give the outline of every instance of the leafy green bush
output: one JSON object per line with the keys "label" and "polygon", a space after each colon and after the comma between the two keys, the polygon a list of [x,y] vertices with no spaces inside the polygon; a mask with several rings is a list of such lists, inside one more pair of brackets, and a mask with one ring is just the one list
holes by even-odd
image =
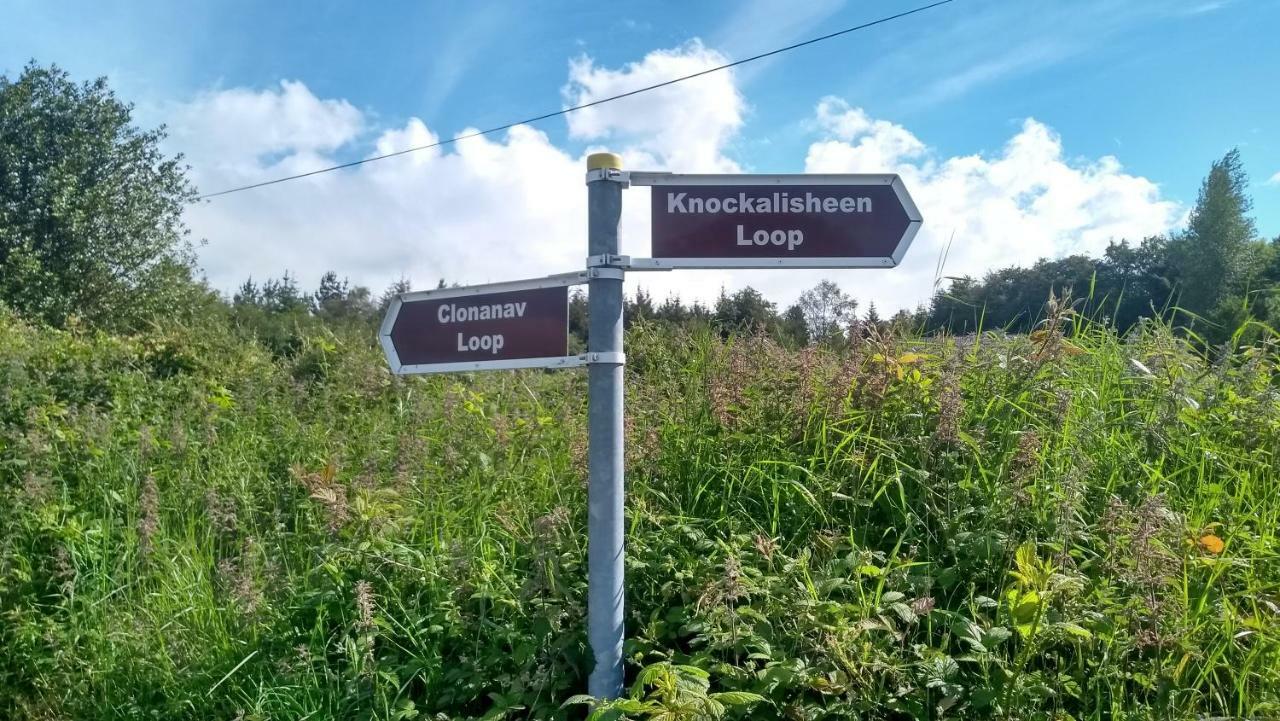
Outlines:
{"label": "leafy green bush", "polygon": [[[1062,313],[1031,335],[922,339],[869,334],[842,351],[784,350],[768,339],[633,326],[628,337],[628,698],[597,712],[632,718],[934,719],[1151,719],[1280,715],[1280,559],[1275,538],[1280,522],[1280,417],[1274,347],[1256,344],[1209,361],[1159,323],[1141,325],[1125,338]],[[0,314],[0,671],[0,716],[8,718],[190,718],[569,719],[588,715],[579,694],[591,664],[585,637],[585,382],[581,373],[534,371],[395,379],[369,338],[304,325],[290,354],[247,340],[224,320],[130,336],[31,327]]]}

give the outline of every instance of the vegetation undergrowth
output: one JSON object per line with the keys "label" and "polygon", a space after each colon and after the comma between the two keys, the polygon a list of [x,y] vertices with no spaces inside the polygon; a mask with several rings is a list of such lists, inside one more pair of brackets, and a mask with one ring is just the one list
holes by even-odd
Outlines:
{"label": "vegetation undergrowth", "polygon": [[[636,326],[629,333],[627,670],[635,693],[596,716],[643,718],[934,719],[938,718],[1125,719],[1280,715],[1280,474],[1273,458],[1280,439],[1275,347],[1264,343],[1204,355],[1160,323],[1146,322],[1124,337],[1060,312],[1032,335],[921,339],[866,332],[845,351],[784,350],[768,339]],[[579,372],[521,372],[394,379],[370,339],[315,329],[282,355],[215,321],[134,336],[32,327],[0,313],[0,715],[9,718],[205,718],[554,719],[586,716],[580,693],[591,664],[585,641],[585,378]]]}

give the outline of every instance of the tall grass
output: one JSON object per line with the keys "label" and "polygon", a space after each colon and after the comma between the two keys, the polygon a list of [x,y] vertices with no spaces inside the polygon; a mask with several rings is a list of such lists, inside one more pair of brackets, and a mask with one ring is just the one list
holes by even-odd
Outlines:
{"label": "tall grass", "polygon": [[[628,337],[628,664],[638,685],[630,716],[826,719],[1143,719],[1280,716],[1280,469],[1280,417],[1274,348],[1262,344],[1204,354],[1156,321],[1122,337],[1061,312],[1031,337],[904,338],[871,334],[846,351],[786,351],[759,337],[722,342],[711,335],[638,327]],[[32,328],[0,315],[0,717],[20,719],[582,718],[583,707],[561,705],[585,685],[585,381],[577,372],[523,372],[394,379],[368,339],[316,333],[291,357],[277,357],[216,323],[129,338]]]}

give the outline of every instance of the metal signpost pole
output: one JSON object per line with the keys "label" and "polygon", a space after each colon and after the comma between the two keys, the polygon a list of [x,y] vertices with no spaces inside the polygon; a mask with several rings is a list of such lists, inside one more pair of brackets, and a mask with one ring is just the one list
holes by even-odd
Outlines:
{"label": "metal signpost pole", "polygon": [[[588,639],[595,659],[587,690],[596,699],[611,700],[622,695],[624,620],[624,426],[623,279],[626,271],[667,271],[677,268],[892,268],[899,264],[924,220],[897,175],[683,175],[668,173],[623,172],[618,155],[598,152],[587,157],[588,253],[586,270],[526,280],[402,294],[389,307],[379,335],[393,373],[409,374],[528,368],[567,368],[588,365]],[[619,232],[623,188],[651,185],[651,258],[634,259],[620,255]],[[588,353],[568,357],[568,285],[589,284]]]}
{"label": "metal signpost pole", "polygon": [[[622,651],[624,632],[624,474],[623,441],[624,433],[623,268],[607,265],[594,268],[589,282],[588,373],[589,512],[588,523],[588,635],[595,663],[588,682],[588,692],[598,699],[612,699],[621,695],[623,679]],[[588,156],[588,256],[618,256],[623,183],[618,155],[599,153]]]}

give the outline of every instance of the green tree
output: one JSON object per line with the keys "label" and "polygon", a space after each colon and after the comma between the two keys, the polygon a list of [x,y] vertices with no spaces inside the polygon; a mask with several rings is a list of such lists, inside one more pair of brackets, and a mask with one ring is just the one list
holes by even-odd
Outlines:
{"label": "green tree", "polygon": [[760,291],[747,287],[731,295],[722,291],[716,303],[714,311],[714,324],[724,337],[734,334],[762,332],[771,332],[777,320],[775,303],[765,299]]}
{"label": "green tree", "polygon": [[328,322],[361,322],[371,319],[375,314],[376,308],[368,288],[361,286],[351,286],[348,279],[339,280],[336,272],[328,271],[322,276],[319,287],[312,296],[312,312],[318,317]]}
{"label": "green tree", "polygon": [[883,324],[883,322],[879,314],[874,301],[872,301],[869,306],[865,316],[865,321],[868,326],[878,328]]}
{"label": "green tree", "polygon": [[783,342],[793,347],[802,347],[808,345],[810,337],[803,311],[798,304],[793,304],[787,308],[779,320],[778,334]]}
{"label": "green tree", "polygon": [[[976,332],[984,310],[982,297],[984,293],[982,283],[969,276],[949,277],[949,285],[936,291],[930,303],[928,315],[928,329],[932,331],[945,330],[958,334]],[[896,327],[902,319],[896,314],[890,323]]]}
{"label": "green tree", "polygon": [[588,332],[588,300],[586,291],[579,287],[573,290],[570,297],[568,316],[568,327],[571,338],[576,340],[571,350],[577,352],[586,348]]}
{"label": "green tree", "polygon": [[642,288],[638,288],[633,299],[624,300],[624,324],[629,329],[636,321],[651,321],[657,316],[651,295]]}
{"label": "green tree", "polygon": [[191,280],[195,260],[182,219],[182,208],[196,196],[178,156],[166,157],[158,147],[165,134],[163,128],[145,131],[131,124],[132,106],[118,100],[103,79],[76,85],[62,69],[31,64],[14,80],[0,75],[0,300],[26,316],[60,327],[73,315],[97,326],[129,328],[162,311],[169,313],[192,302],[197,287]]}
{"label": "green tree", "polygon": [[398,296],[409,292],[413,289],[410,280],[406,277],[402,275],[399,279],[391,284],[382,294],[379,298],[377,311],[379,317],[383,316],[391,303]]}
{"label": "green tree", "polygon": [[1252,207],[1251,199],[1245,194],[1248,181],[1238,149],[1234,149],[1213,164],[1200,189],[1196,205],[1191,214],[1187,230],[1174,238],[1170,244],[1170,261],[1180,294],[1179,305],[1193,312],[1203,314],[1215,310],[1223,300],[1243,293],[1251,279],[1251,248],[1256,238],[1256,227],[1248,214]]}
{"label": "green tree", "polygon": [[810,339],[816,342],[830,342],[843,338],[844,329],[856,317],[857,301],[846,294],[832,281],[824,279],[812,288],[805,291],[801,294],[797,303],[805,319]]}
{"label": "green tree", "polygon": [[1137,247],[1124,242],[1110,244],[1106,250],[1099,271],[1098,285],[1105,291],[1105,301],[1101,305],[1106,316],[1111,318],[1118,331],[1126,331],[1142,317],[1154,317],[1164,312],[1169,304],[1171,291],[1169,262],[1168,239],[1160,236],[1146,237]]}

